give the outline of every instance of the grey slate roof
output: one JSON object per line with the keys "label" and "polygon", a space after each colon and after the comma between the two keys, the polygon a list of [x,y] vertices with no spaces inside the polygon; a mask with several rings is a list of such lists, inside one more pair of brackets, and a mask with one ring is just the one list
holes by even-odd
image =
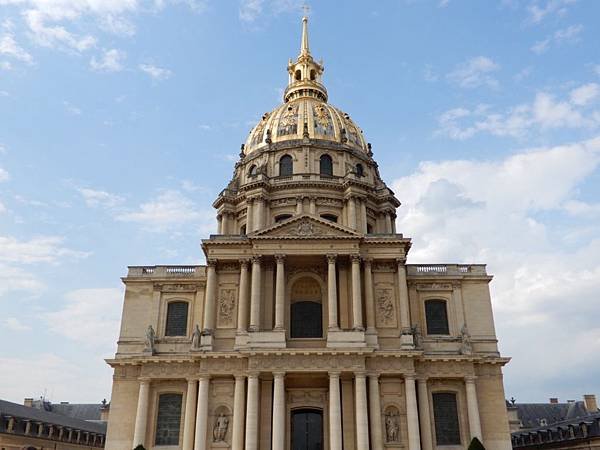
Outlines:
{"label": "grey slate roof", "polygon": [[33,407],[29,407],[3,400],[0,400],[0,415],[9,416],[52,424],[94,433],[102,434],[106,435],[106,423],[100,422],[91,422],[51,412]]}
{"label": "grey slate roof", "polygon": [[515,403],[513,406],[517,409],[519,418],[524,429],[535,428],[542,426],[540,422],[543,418],[547,421],[547,427],[558,422],[566,421],[580,417],[585,417],[589,415],[585,408],[584,401],[576,401],[578,402],[562,403]]}

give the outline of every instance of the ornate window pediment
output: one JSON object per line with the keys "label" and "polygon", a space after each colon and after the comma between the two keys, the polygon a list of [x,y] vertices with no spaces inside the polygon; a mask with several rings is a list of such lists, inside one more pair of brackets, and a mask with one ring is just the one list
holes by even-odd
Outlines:
{"label": "ornate window pediment", "polygon": [[329,238],[333,237],[348,238],[359,237],[358,233],[342,225],[327,220],[322,218],[319,218],[306,214],[276,224],[269,228],[262,230],[254,235],[255,238],[275,238],[279,237],[294,238]]}

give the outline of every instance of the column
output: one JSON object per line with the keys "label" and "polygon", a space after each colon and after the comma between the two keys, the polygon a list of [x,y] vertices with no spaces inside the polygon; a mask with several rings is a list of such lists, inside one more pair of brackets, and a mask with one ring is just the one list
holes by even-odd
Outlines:
{"label": "column", "polygon": [[223,231],[223,216],[220,214],[218,214],[217,217],[217,234],[223,234],[222,229]]}
{"label": "column", "polygon": [[285,299],[285,269],[284,265],[285,257],[284,255],[275,255],[276,263],[276,276],[275,299],[275,330],[284,330]]}
{"label": "column", "polygon": [[351,255],[352,265],[352,293],[353,330],[363,331],[362,310],[361,285],[360,280],[360,256],[355,254],[356,255]]}
{"label": "column", "polygon": [[327,255],[328,267],[328,320],[329,324],[328,326],[329,330],[339,330],[338,319],[337,290],[336,260],[336,255],[332,254]]}
{"label": "column", "polygon": [[330,431],[329,429],[330,450],[342,450],[342,430],[341,407],[340,384],[340,372],[329,372],[329,423]]}
{"label": "column", "polygon": [[349,228],[356,230],[357,228],[357,223],[355,198],[353,197],[349,197],[347,201],[348,203],[348,224]]}
{"label": "column", "polygon": [[207,433],[208,423],[208,410],[209,392],[210,378],[208,375],[204,375],[199,378],[198,397],[196,416],[196,425],[194,443],[194,450],[206,450]]}
{"label": "column", "polygon": [[285,372],[274,372],[273,402],[272,419],[272,450],[285,450],[285,424],[286,420],[285,399],[285,382],[284,380]]}
{"label": "column", "polygon": [[366,199],[361,199],[360,202],[360,211],[361,225],[361,229],[362,233],[367,233],[367,214],[366,203]]}
{"label": "column", "polygon": [[252,258],[252,277],[250,309],[250,324],[249,331],[260,331],[260,315],[261,283],[261,256],[256,256]]}
{"label": "column", "polygon": [[467,403],[469,426],[471,439],[476,437],[482,442],[482,436],[476,389],[475,381],[476,377],[472,376],[466,376],[465,380]]}
{"label": "column", "polygon": [[411,327],[410,323],[409,298],[408,293],[408,289],[406,275],[406,271],[405,260],[401,258],[397,258],[397,267],[400,302],[400,318],[402,334],[410,334]]}
{"label": "column", "polygon": [[245,400],[245,376],[241,375],[235,375],[234,401],[233,420],[232,443],[232,450],[244,450]]}
{"label": "column", "polygon": [[309,210],[310,214],[315,215],[316,215],[316,198],[311,196],[309,206]]}
{"label": "column", "polygon": [[415,384],[415,374],[406,374],[404,377],[405,384],[406,406],[408,429],[408,450],[420,450],[420,444],[419,421],[417,407]]}
{"label": "column", "polygon": [[259,381],[257,373],[248,374],[248,385],[247,400],[246,421],[245,446],[245,450],[258,450],[258,410],[259,388]]}
{"label": "column", "polygon": [[369,409],[371,450],[383,450],[383,430],[382,423],[380,399],[379,378],[379,374],[368,374],[369,382]]}
{"label": "column", "polygon": [[229,219],[230,213],[225,211],[222,215],[222,219],[221,228],[220,234],[229,234]]}
{"label": "column", "polygon": [[184,421],[182,450],[194,450],[193,443],[194,445],[195,421],[196,406],[197,394],[197,379],[192,379],[188,381],[186,397],[186,401]]}
{"label": "column", "polygon": [[256,200],[257,204],[257,208],[256,206],[255,211],[256,216],[254,221],[255,227],[253,227],[257,230],[262,229],[264,226],[265,212],[265,201],[264,197],[258,197]]}
{"label": "column", "polygon": [[427,378],[423,377],[417,378],[418,390],[418,404],[422,450],[433,450],[433,442],[431,430],[430,412],[429,405],[429,396],[427,382]]}
{"label": "column", "polygon": [[247,332],[248,322],[248,265],[249,261],[243,258],[240,262],[240,273],[239,288],[238,307],[237,330],[237,334],[243,334]]}
{"label": "column", "polygon": [[297,202],[296,207],[296,215],[299,215],[303,213],[303,197],[299,196],[296,199]]}
{"label": "column", "polygon": [[372,261],[370,258],[364,259],[364,271],[365,293],[366,322],[367,328],[367,333],[375,334],[376,332],[374,296],[373,293],[373,284],[372,273],[371,269]]}
{"label": "column", "polygon": [[362,373],[355,373],[355,398],[356,427],[356,434],[357,450],[365,450],[369,449],[368,415],[367,410],[366,374]]}
{"label": "column", "polygon": [[203,327],[204,331],[212,332],[214,330],[215,310],[215,304],[216,300],[215,296],[216,292],[216,266],[217,262],[213,259],[209,259],[207,262],[207,278],[205,299],[204,322]]}
{"label": "column", "polygon": [[246,201],[247,203],[246,225],[246,232],[249,233],[253,231],[254,229],[254,212],[253,203],[254,199],[248,197]]}
{"label": "column", "polygon": [[392,233],[392,224],[391,217],[389,212],[385,212],[385,233],[390,234]]}
{"label": "column", "polygon": [[140,380],[138,400],[133,441],[133,446],[141,445],[145,445],[147,422],[150,383],[149,380]]}

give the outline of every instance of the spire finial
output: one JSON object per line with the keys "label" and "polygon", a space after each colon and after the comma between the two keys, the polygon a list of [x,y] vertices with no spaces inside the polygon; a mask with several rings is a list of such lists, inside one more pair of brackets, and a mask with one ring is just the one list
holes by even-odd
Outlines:
{"label": "spire finial", "polygon": [[302,33],[301,50],[300,55],[306,55],[310,54],[308,36],[308,19],[309,5],[303,5],[304,15],[302,19]]}

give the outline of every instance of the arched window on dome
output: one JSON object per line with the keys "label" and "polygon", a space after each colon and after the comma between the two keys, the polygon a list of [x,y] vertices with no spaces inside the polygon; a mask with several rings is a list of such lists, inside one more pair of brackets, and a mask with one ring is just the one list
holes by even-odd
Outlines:
{"label": "arched window on dome", "polygon": [[296,70],[295,73],[295,80],[300,81],[301,79],[301,72],[300,70]]}
{"label": "arched window on dome", "polygon": [[279,176],[289,176],[293,175],[293,160],[291,156],[289,155],[285,155],[280,158],[279,163]]}
{"label": "arched window on dome", "polygon": [[320,157],[320,174],[322,175],[329,176],[333,176],[333,162],[331,156],[325,154]]}
{"label": "arched window on dome", "polygon": [[357,165],[356,163],[355,172],[357,177],[363,177],[365,176],[364,172],[364,168],[362,164],[358,163]]}
{"label": "arched window on dome", "polygon": [[316,79],[316,72],[313,68],[310,72],[310,79],[311,81],[315,81]]}
{"label": "arched window on dome", "polygon": [[253,177],[257,175],[258,173],[258,169],[257,165],[253,164],[249,169],[248,174],[249,176]]}

